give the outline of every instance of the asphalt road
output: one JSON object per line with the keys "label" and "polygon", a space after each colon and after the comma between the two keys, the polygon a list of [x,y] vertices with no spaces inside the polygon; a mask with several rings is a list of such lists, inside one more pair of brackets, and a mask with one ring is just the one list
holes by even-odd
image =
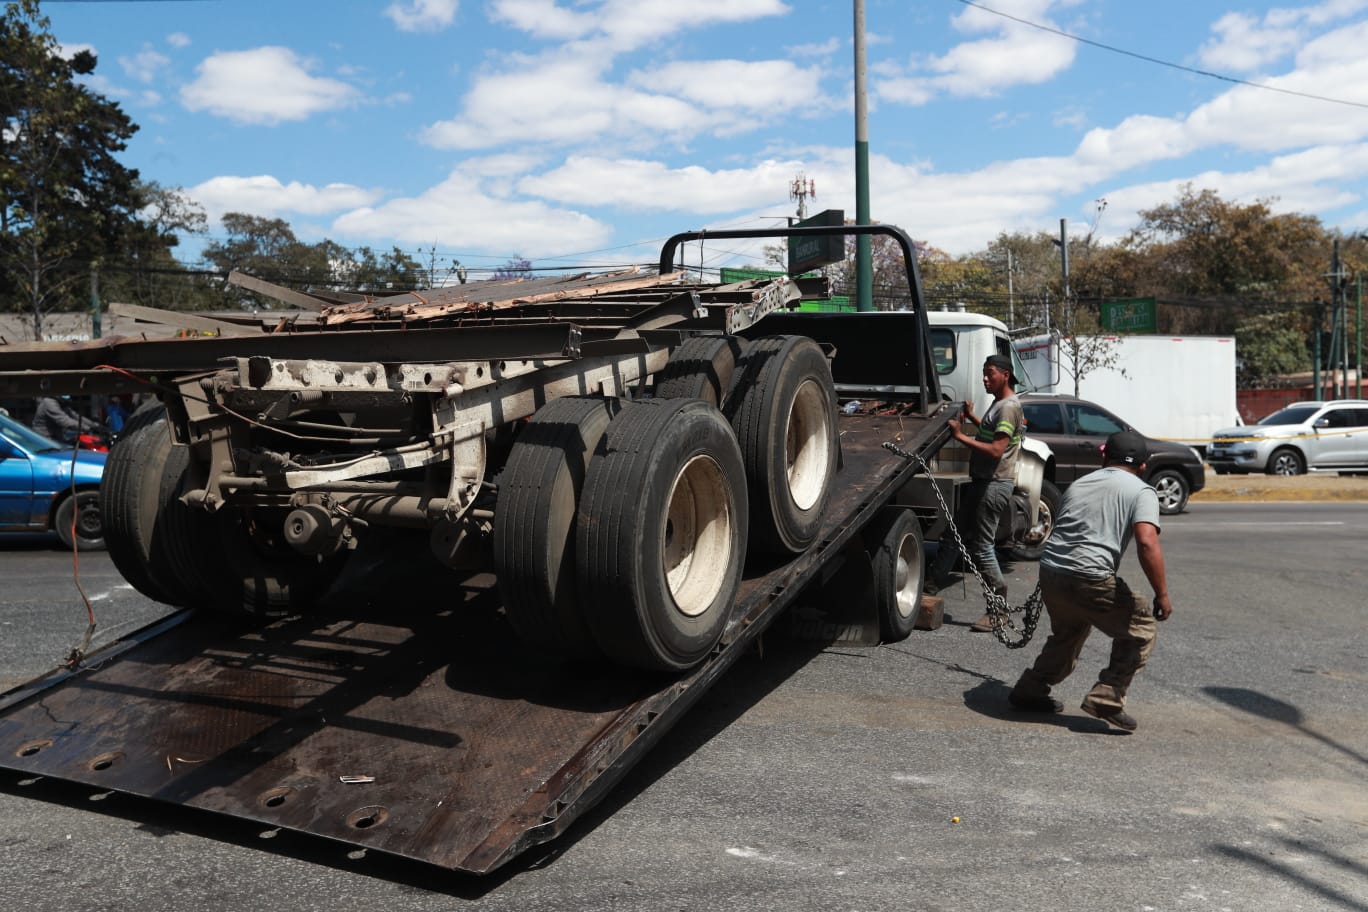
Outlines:
{"label": "asphalt road", "polygon": [[[1058,689],[1068,708],[1060,717],[1024,717],[1008,711],[1004,696],[1036,648],[1012,651],[966,627],[982,610],[963,588],[948,593],[946,626],[879,648],[806,643],[768,634],[762,652],[745,658],[620,786],[562,840],[532,852],[488,879],[468,878],[379,857],[351,858],[337,847],[285,833],[264,840],[253,827],[0,772],[0,891],[8,908],[32,910],[420,910],[477,909],[1090,910],[1368,910],[1368,599],[1368,504],[1198,504],[1163,530],[1175,611],[1128,705],[1141,724],[1134,735],[1112,731],[1075,708],[1105,658],[1103,641],[1089,642],[1076,675]],[[7,687],[57,664],[86,631],[86,610],[71,581],[71,558],[40,539],[0,541],[0,683]],[[122,584],[103,555],[86,555],[80,573],[105,636],[146,623],[159,611]],[[1034,565],[1016,565],[1011,574],[1014,598],[1023,597],[1034,581]],[[1143,581],[1132,556],[1125,576]]]}

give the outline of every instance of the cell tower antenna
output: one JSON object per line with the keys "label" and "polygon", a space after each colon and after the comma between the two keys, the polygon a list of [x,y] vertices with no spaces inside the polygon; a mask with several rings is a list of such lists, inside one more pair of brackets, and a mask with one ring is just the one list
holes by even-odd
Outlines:
{"label": "cell tower antenna", "polygon": [[799,220],[807,219],[807,208],[806,201],[809,196],[815,198],[816,194],[815,187],[815,180],[806,178],[805,174],[800,172],[791,182],[790,193],[790,198],[797,201],[797,216]]}

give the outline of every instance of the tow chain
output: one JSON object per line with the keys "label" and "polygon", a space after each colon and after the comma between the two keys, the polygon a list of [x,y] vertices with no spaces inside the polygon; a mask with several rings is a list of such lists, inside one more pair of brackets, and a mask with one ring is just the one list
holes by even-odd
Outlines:
{"label": "tow chain", "polygon": [[[954,521],[953,512],[942,495],[939,485],[933,482],[930,487],[946,519],[965,566],[970,569],[979,583],[984,595],[993,633],[1000,642],[1009,649],[1018,649],[1027,645],[1033,636],[1044,604],[1039,583],[1022,606],[1012,607],[1004,596],[996,592],[980,571],[969,551]],[[897,455],[914,461],[928,476],[933,475],[930,466],[919,454],[906,451],[890,441],[881,446]],[[1010,616],[1014,613],[1022,613],[1021,624],[1019,628]],[[1020,637],[1013,639],[1009,631],[1020,631]]]}

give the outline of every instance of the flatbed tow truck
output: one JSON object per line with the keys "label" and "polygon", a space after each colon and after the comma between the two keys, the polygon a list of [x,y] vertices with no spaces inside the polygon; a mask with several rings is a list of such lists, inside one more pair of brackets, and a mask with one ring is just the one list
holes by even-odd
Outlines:
{"label": "flatbed tow truck", "polygon": [[[959,405],[941,400],[911,242],[895,227],[837,229],[891,235],[902,245],[921,332],[898,347],[875,408],[842,386],[841,398],[863,404],[840,409],[819,338],[760,335],[766,315],[797,300],[791,280],[727,286],[691,286],[671,267],[679,245],[702,235],[677,234],[662,249],[660,273],[646,281],[542,280],[533,296],[477,286],[325,305],[314,324],[182,339],[0,346],[0,390],[7,395],[156,389],[160,398],[112,453],[102,494],[111,558],[138,591],[184,610],[0,696],[0,767],[246,820],[463,872],[484,874],[561,833],[614,785],[806,589],[857,548],[874,567],[873,608],[884,640],[907,637],[922,599],[922,522],[898,502],[920,469],[885,443],[934,461]],[[436,591],[417,588],[406,570],[418,534],[443,564]],[[766,237],[769,232],[717,231],[707,238]],[[588,468],[571,466],[580,447]]]}

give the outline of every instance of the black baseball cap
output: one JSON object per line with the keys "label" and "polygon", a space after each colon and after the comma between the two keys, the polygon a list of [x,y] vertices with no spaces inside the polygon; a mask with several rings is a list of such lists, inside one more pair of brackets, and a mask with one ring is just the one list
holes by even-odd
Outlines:
{"label": "black baseball cap", "polygon": [[994,354],[987,357],[984,363],[984,368],[993,367],[1006,372],[1009,376],[1014,386],[1017,381],[1013,371],[1011,361],[1008,357],[1000,354]]}
{"label": "black baseball cap", "polygon": [[1149,453],[1147,441],[1143,436],[1133,431],[1122,431],[1112,434],[1106,441],[1103,452],[1105,464],[1123,464],[1128,466],[1137,467],[1147,462]]}

